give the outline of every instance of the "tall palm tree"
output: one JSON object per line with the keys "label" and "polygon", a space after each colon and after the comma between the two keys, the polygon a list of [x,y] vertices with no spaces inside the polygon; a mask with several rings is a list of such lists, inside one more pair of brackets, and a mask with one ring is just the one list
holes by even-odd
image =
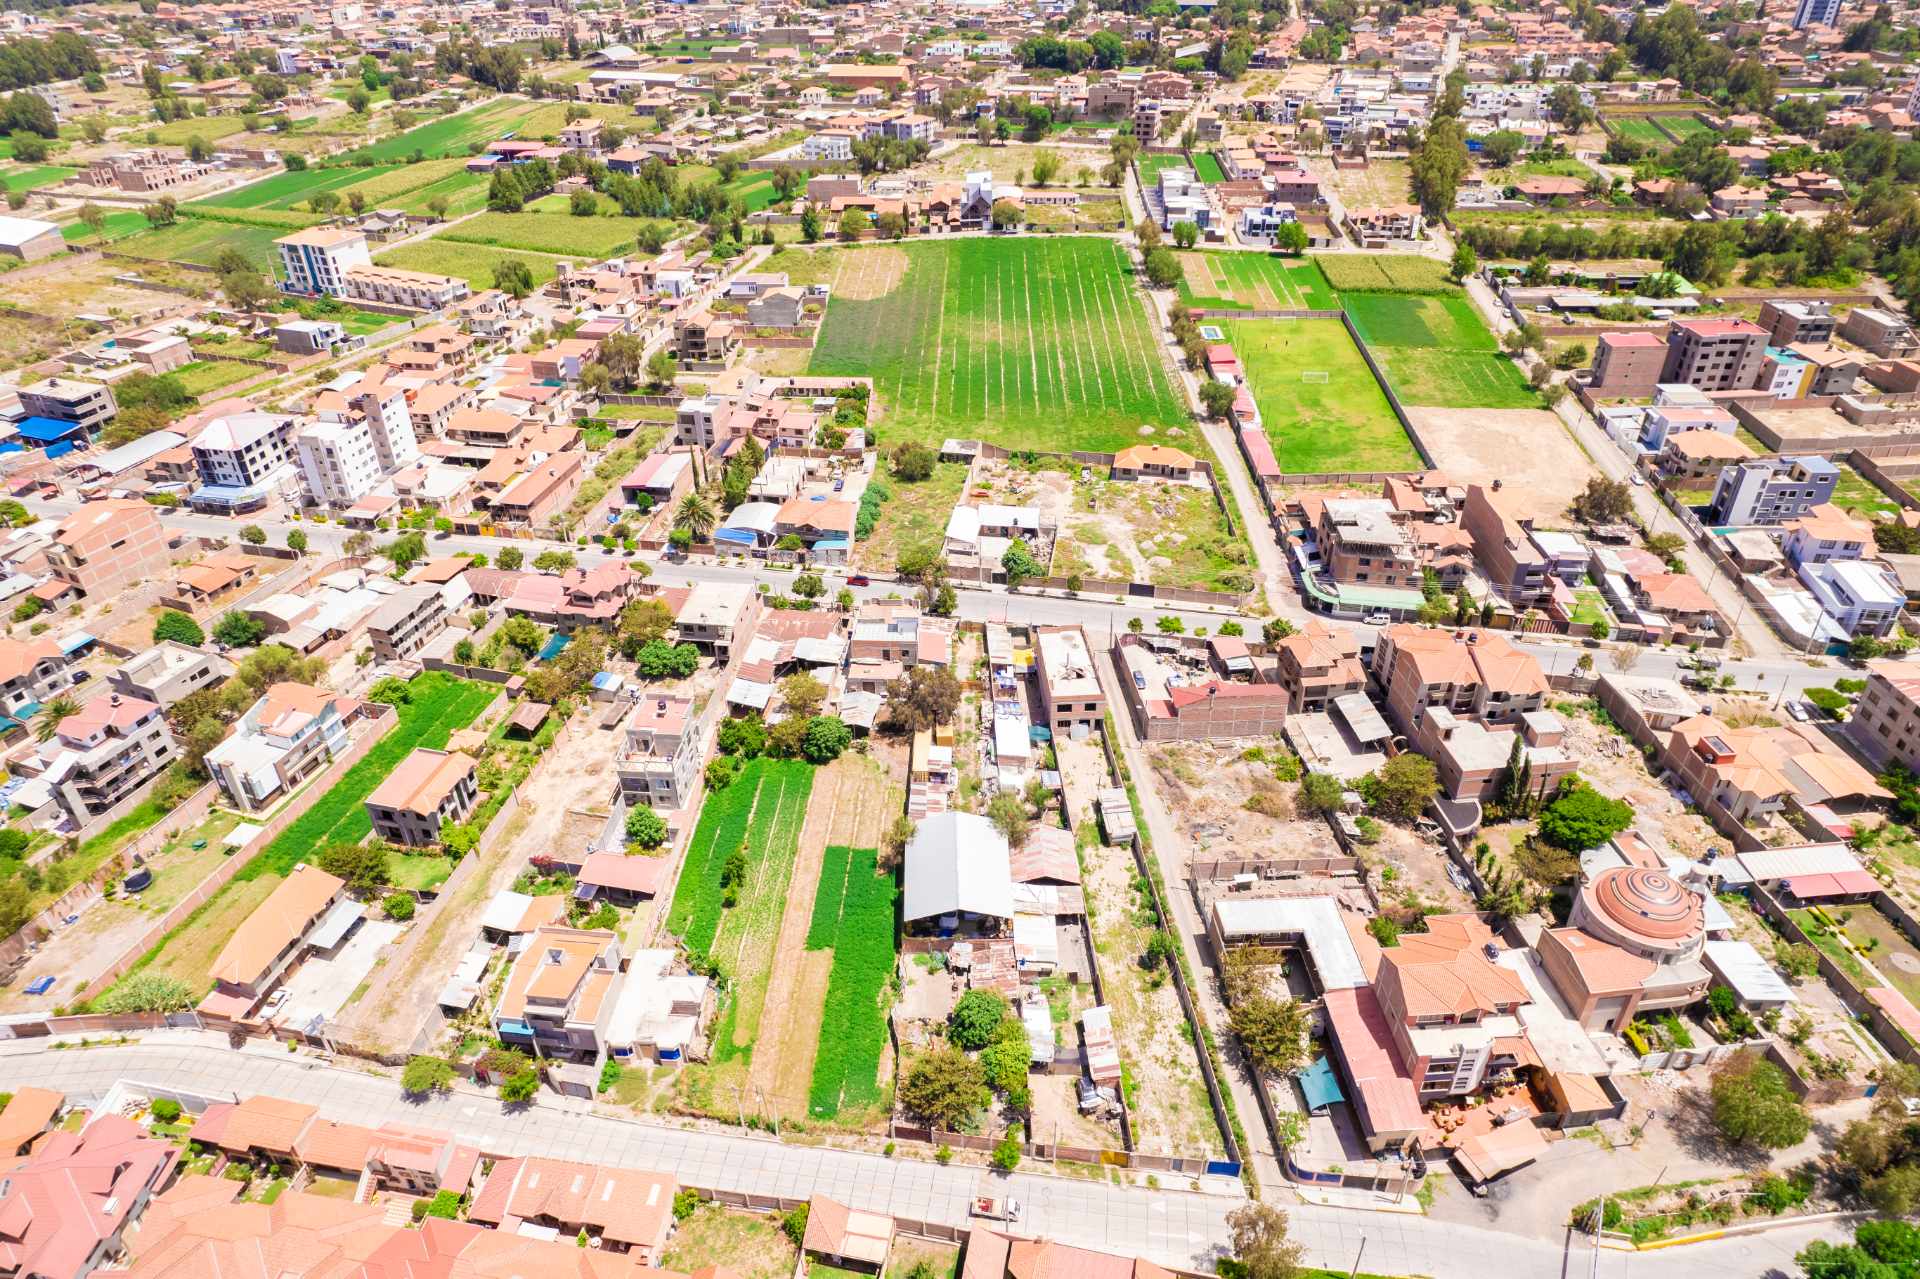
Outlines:
{"label": "tall palm tree", "polygon": [[38,741],[46,742],[54,736],[58,725],[63,719],[76,713],[80,708],[74,698],[64,694],[43,705],[35,720],[35,733]]}
{"label": "tall palm tree", "polygon": [[686,530],[696,541],[704,541],[716,525],[717,516],[711,503],[703,494],[689,492],[680,502],[674,513],[674,528]]}

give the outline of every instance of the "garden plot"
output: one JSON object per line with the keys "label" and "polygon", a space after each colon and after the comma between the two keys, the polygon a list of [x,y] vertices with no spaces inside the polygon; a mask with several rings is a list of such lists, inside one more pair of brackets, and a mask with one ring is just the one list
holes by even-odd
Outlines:
{"label": "garden plot", "polygon": [[1082,237],[973,239],[860,249],[844,254],[810,367],[813,374],[873,377],[883,412],[882,431],[891,439],[916,439],[936,445],[949,436],[980,438],[1012,448],[1112,451],[1190,418],[1165,371],[1124,251],[1112,241]]}
{"label": "garden plot", "polygon": [[[726,789],[709,794],[688,847],[666,926],[694,955],[713,965],[728,981],[727,1003],[713,1025],[709,1064],[683,1073],[682,1101],[695,1111],[730,1114],[742,1104],[735,1090],[749,1083],[749,1068],[767,1004],[766,1000],[813,779],[813,768],[803,762],[756,759]],[[769,1101],[755,1098],[755,1110],[765,1112]]]}
{"label": "garden plot", "polygon": [[752,1056],[750,1082],[785,1118],[826,1118],[872,1105],[879,1097],[879,1054],[886,1035],[880,990],[893,969],[893,877],[876,875],[874,852],[890,811],[888,778],[872,758],[847,755],[819,771],[814,780],[773,953],[784,958],[767,979],[763,1032]]}
{"label": "garden plot", "polygon": [[1564,519],[1568,507],[1597,469],[1553,412],[1541,409],[1460,409],[1409,407],[1406,411],[1440,468],[1461,485],[1490,485],[1502,479],[1501,500],[1519,516],[1536,519],[1546,527]]}

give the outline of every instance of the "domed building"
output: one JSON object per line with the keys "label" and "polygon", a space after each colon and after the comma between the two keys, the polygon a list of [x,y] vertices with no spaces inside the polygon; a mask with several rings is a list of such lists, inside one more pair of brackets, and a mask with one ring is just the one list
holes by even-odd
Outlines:
{"label": "domed building", "polygon": [[1616,1031],[1641,1013],[1688,1005],[1705,996],[1712,975],[1702,961],[1708,933],[1706,886],[1692,884],[1670,869],[1654,848],[1629,832],[1584,856],[1568,927],[1543,931],[1536,946],[1538,957],[1577,1021],[1589,1030]]}

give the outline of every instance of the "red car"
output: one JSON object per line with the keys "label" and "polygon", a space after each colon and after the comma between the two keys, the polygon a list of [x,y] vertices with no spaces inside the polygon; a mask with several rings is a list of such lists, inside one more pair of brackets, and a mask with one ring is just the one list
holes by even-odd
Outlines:
{"label": "red car", "polygon": [[848,587],[865,587],[871,585],[871,579],[865,575],[852,575],[847,580]]}

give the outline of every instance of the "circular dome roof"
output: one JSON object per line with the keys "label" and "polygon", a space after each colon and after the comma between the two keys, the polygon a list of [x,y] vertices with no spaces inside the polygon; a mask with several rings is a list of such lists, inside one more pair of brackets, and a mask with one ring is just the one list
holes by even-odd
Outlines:
{"label": "circular dome roof", "polygon": [[1617,867],[1600,873],[1592,885],[1596,903],[1611,921],[1628,932],[1654,940],[1677,941],[1699,934],[1704,922],[1704,911],[1699,896],[1666,872],[1643,867]]}

